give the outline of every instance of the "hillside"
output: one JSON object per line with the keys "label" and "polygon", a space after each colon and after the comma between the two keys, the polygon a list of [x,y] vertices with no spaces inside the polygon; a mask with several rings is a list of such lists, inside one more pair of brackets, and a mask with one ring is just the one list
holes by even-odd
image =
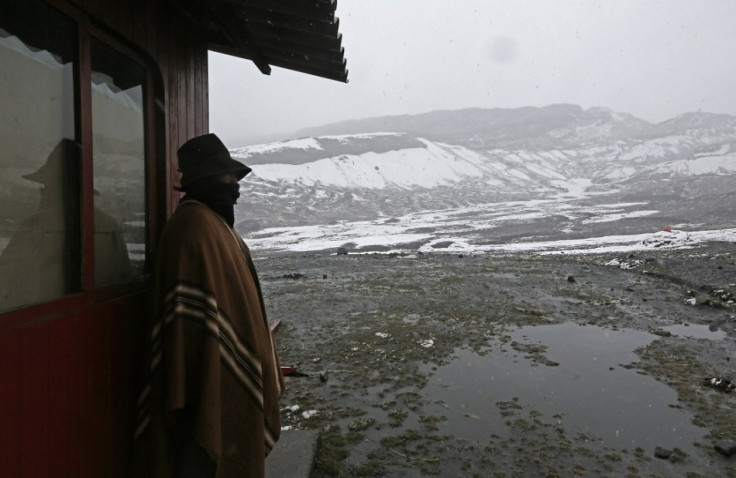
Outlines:
{"label": "hillside", "polygon": [[733,197],[736,192],[736,117],[692,112],[655,125],[628,115],[600,108],[583,109],[573,105],[556,105],[543,108],[496,109],[492,110],[472,109],[362,120],[325,126],[313,132],[330,134],[231,150],[234,156],[253,166],[254,171],[245,182],[245,200],[239,207],[238,218],[240,231],[251,231],[269,227],[332,223],[338,221],[369,220],[429,210],[440,210],[506,201],[551,198],[585,198],[590,201],[653,201],[674,222],[694,222],[715,226],[733,222]]}

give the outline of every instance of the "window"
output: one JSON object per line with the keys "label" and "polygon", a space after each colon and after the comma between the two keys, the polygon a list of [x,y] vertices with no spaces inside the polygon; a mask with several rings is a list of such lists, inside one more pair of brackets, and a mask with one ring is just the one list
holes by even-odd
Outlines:
{"label": "window", "polygon": [[[143,275],[146,247],[146,107],[147,69],[142,65],[95,37],[89,40],[91,64],[80,64],[77,55],[81,39],[76,21],[38,0],[25,0],[21,2],[2,2],[0,8],[0,109],[2,113],[0,165],[0,312],[63,297],[84,290],[86,285],[100,287],[130,282]],[[93,198],[93,214],[84,215],[83,198]],[[81,145],[91,132],[92,151],[84,151]],[[91,88],[80,88],[80,78],[91,78]],[[81,114],[80,105],[91,104],[91,114]],[[84,181],[83,172],[93,175],[92,183]],[[94,244],[84,245],[84,237],[94,237]],[[85,191],[83,184],[92,184],[93,190]],[[82,265],[94,261],[94,267]],[[92,273],[95,280],[85,280]]]}
{"label": "window", "polygon": [[92,81],[91,87],[93,135],[95,251],[95,285],[102,286],[127,280],[133,273],[139,274],[143,271],[145,247],[145,134],[144,99],[145,69],[132,60],[101,42],[93,38],[91,43]]}
{"label": "window", "polygon": [[[56,298],[81,289],[80,241],[79,166],[75,133],[75,103],[74,84],[76,31],[73,23],[60,14],[38,2],[15,2],[15,5],[4,6],[0,21],[0,103],[3,118],[0,139],[3,148],[0,161],[0,311]],[[40,16],[48,26],[42,32],[36,31],[34,27]],[[10,18],[15,20],[9,24],[5,22]]]}

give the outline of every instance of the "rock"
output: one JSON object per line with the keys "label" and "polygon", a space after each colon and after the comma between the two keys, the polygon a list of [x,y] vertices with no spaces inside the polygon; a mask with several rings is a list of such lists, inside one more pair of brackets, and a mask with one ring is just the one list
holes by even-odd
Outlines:
{"label": "rock", "polygon": [[727,457],[729,457],[736,453],[736,441],[728,439],[724,440],[721,440],[714,445],[714,449],[719,453]]}
{"label": "rock", "polygon": [[661,337],[672,337],[672,333],[671,332],[659,329],[655,329],[657,330],[651,330],[650,333],[657,335]]}
{"label": "rock", "polygon": [[574,283],[576,280],[574,276],[572,275],[568,275],[567,280],[567,282],[572,283]]}
{"label": "rock", "polygon": [[299,279],[305,277],[304,274],[298,273],[289,273],[282,275],[281,278],[288,279]]}
{"label": "rock", "polygon": [[656,447],[655,449],[654,456],[661,459],[668,459],[673,454],[673,450],[666,449],[661,447]]}
{"label": "rock", "polygon": [[337,247],[337,255],[348,255],[348,251],[347,249],[343,247],[339,247],[338,249]]}
{"label": "rock", "polygon": [[716,377],[708,377],[703,380],[703,385],[711,387],[723,392],[729,393],[736,390],[736,383],[733,382],[727,379]]}

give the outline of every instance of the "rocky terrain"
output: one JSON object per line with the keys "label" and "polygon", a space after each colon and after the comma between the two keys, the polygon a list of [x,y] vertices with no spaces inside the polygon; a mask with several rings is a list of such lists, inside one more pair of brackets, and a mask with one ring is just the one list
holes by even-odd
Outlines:
{"label": "rocky terrain", "polygon": [[312,476],[622,477],[736,477],[736,397],[731,357],[736,350],[736,260],[733,199],[736,192],[736,117],[690,112],[656,125],[603,108],[555,105],[540,108],[445,111],[347,122],[306,131],[302,139],[235,149],[232,155],[253,166],[236,211],[236,224],[255,254],[271,319],[281,321],[275,335],[288,387],[281,400],[284,434],[294,429],[318,430],[319,442]]}
{"label": "rocky terrain", "polygon": [[727,382],[703,381],[711,378],[736,379],[731,359],[736,349],[736,251],[733,243],[717,242],[679,250],[656,250],[620,255],[454,254],[446,253],[384,254],[284,253],[254,252],[271,318],[282,320],[275,334],[282,365],[294,367],[281,402],[284,429],[319,429],[319,444],[312,476],[474,476],[483,477],[570,476],[691,477],[736,476],[736,458],[729,456],[736,438],[736,394],[728,392]]}

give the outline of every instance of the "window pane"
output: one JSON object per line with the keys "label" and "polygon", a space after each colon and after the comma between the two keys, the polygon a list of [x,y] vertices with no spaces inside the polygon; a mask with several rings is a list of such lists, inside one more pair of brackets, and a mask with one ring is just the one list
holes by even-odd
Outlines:
{"label": "window pane", "polygon": [[0,311],[56,298],[81,289],[80,257],[79,156],[75,141],[74,57],[73,53],[76,42],[74,23],[39,1],[29,0],[22,2],[1,2],[0,13],[0,108],[2,114],[0,168]]}
{"label": "window pane", "polygon": [[145,74],[144,68],[126,56],[97,40],[92,41],[92,85],[93,159],[95,198],[95,280],[97,287],[122,282],[143,273],[146,231],[145,186],[145,135],[144,96]]}

